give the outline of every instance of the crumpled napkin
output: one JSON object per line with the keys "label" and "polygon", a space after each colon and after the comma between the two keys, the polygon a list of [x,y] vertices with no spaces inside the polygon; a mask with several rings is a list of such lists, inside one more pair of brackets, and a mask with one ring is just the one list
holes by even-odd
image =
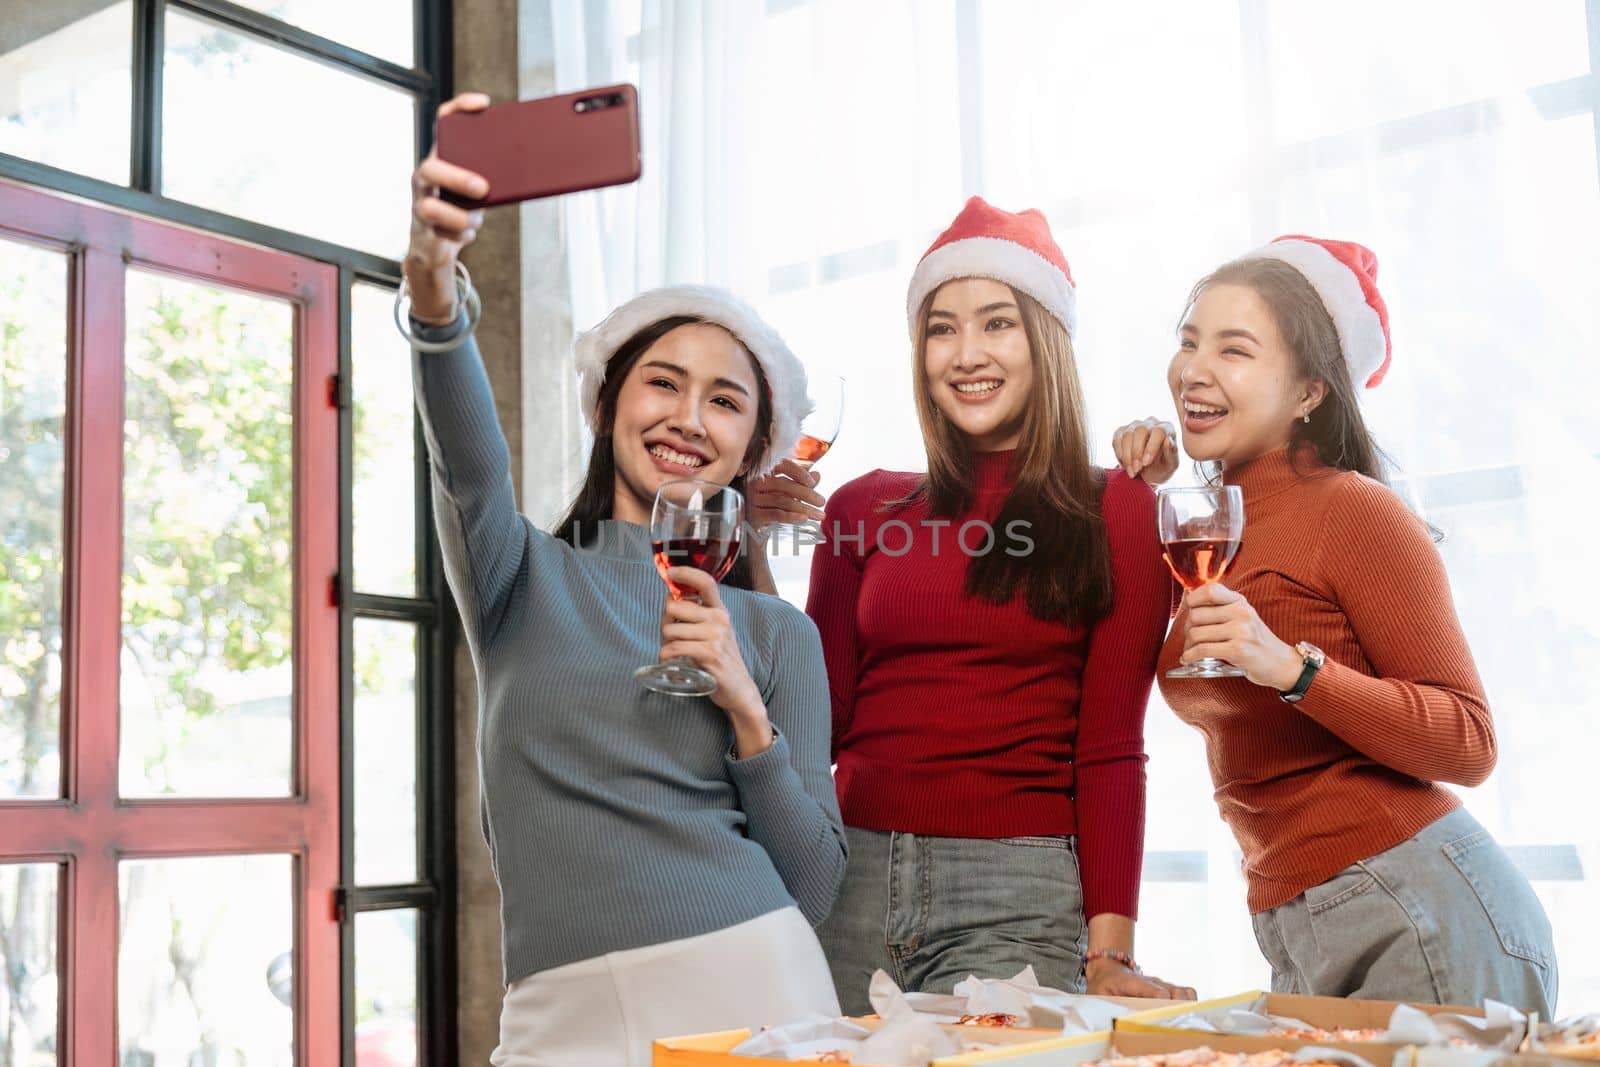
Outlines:
{"label": "crumpled napkin", "polygon": [[[1539,1052],[1545,1044],[1575,1044],[1600,1031],[1600,1014],[1591,1014],[1583,1016],[1573,1017],[1539,1026],[1533,1051]],[[1600,1046],[1597,1046],[1597,1055],[1600,1055]]]}
{"label": "crumpled napkin", "polygon": [[1098,998],[1072,994],[1040,985],[1031,965],[1010,979],[981,979],[970,975],[955,986],[952,994],[903,993],[884,970],[875,971],[869,986],[869,1000],[880,1018],[893,1019],[910,1012],[945,1022],[957,1022],[962,1016],[1001,1013],[1015,1015],[1021,1027],[1053,1030],[1068,1034],[1090,1033],[1110,1029],[1114,1019],[1133,1010]]}
{"label": "crumpled napkin", "polygon": [[1456,1039],[1481,1048],[1515,1052],[1527,1034],[1528,1019],[1523,1013],[1510,1006],[1491,999],[1484,999],[1484,1017],[1451,1013],[1429,1014],[1405,1005],[1399,1005],[1391,1016],[1387,1033],[1388,1041],[1424,1046],[1446,1044]]}
{"label": "crumpled napkin", "polygon": [[756,1058],[792,1060],[832,1049],[851,1050],[853,1060],[860,1059],[855,1054],[861,1043],[871,1032],[866,1028],[846,1020],[816,1016],[758,1032],[730,1050],[732,1055]]}
{"label": "crumpled napkin", "polygon": [[933,1060],[955,1055],[962,1051],[960,1045],[932,1021],[912,1014],[889,1022],[874,1032],[847,1020],[816,1017],[761,1031],[733,1048],[730,1053],[735,1056],[788,1061],[803,1060],[826,1051],[850,1051],[852,1063],[880,1067],[927,1067]]}
{"label": "crumpled napkin", "polygon": [[[1455,1039],[1481,1048],[1514,1051],[1526,1035],[1527,1017],[1508,1005],[1487,998],[1484,1002],[1485,1016],[1479,1017],[1451,1013],[1431,1014],[1400,1004],[1391,1015],[1387,1028],[1374,1040],[1423,1046],[1448,1044]],[[1294,1017],[1268,1015],[1264,1011],[1265,997],[1247,1009],[1233,1008],[1190,1013],[1173,1018],[1164,1024],[1173,1028],[1223,1034],[1258,1036],[1279,1029],[1320,1029]]]}

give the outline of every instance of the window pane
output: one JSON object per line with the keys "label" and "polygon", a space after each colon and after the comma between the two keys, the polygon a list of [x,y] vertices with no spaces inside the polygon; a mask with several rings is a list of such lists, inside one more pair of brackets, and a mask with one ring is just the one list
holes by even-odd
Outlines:
{"label": "window pane", "polygon": [[120,938],[118,950],[118,1039],[122,1063],[157,1067],[211,1064],[287,1067],[293,1066],[293,863],[289,856],[268,855],[127,861],[120,865]]}
{"label": "window pane", "polygon": [[1584,3],[1552,0],[1513,6],[1493,0],[1430,0],[1394,5],[1378,0],[1353,0],[1336,6],[1272,0],[1266,12],[1273,129],[1279,143],[1290,143],[1374,123],[1525,90],[1533,86],[1589,73]]}
{"label": "window pane", "polygon": [[355,1054],[357,1067],[413,1067],[417,1062],[417,912],[410,910],[358,913],[355,918],[356,1006]]}
{"label": "window pane", "polygon": [[291,789],[293,435],[291,400],[293,337],[291,307],[283,302],[132,270],[127,275],[126,404],[125,412],[121,786],[123,795],[283,796]]}
{"label": "window pane", "polygon": [[414,64],[414,45],[413,41],[415,0],[340,0],[336,4],[324,0],[238,0],[242,6],[262,12],[321,36],[405,66]]}
{"label": "window pane", "polygon": [[46,1067],[58,1063],[59,975],[57,958],[60,869],[56,864],[0,864],[0,979],[0,1059],[29,1067]]}
{"label": "window pane", "polygon": [[60,727],[65,425],[67,259],[61,254],[0,239],[0,513],[5,516],[0,532],[0,797],[60,795]]}
{"label": "window pane", "polygon": [[132,12],[129,1],[108,4],[5,3],[0,21],[0,151],[120,184],[128,182],[130,153]]}
{"label": "window pane", "polygon": [[416,628],[413,624],[357,618],[354,624],[355,720],[355,780],[354,784],[356,881],[365,885],[413,882],[416,878],[416,681],[417,665]]}
{"label": "window pane", "polygon": [[[1130,186],[1147,186],[1172,177],[1175,160],[1206,159],[1206,170],[1243,156],[1246,118],[1237,105],[1242,93],[1237,3],[1223,0],[1164,5],[1156,18],[1145,4],[1108,4],[1090,0],[1037,0],[1031,3],[981,4],[983,192],[993,202],[1015,211],[1033,205],[1049,211],[1051,198],[1096,190],[1126,194]],[[941,226],[957,204],[953,196],[936,219]],[[1066,246],[1070,264],[1077,269],[1072,245]],[[954,114],[942,119],[953,133]],[[1195,168],[1185,168],[1185,178],[1196,178]],[[946,134],[943,151],[954,152]]]}
{"label": "window pane", "polygon": [[365,284],[352,286],[353,437],[354,447],[352,504],[354,587],[361,592],[406,596],[416,595],[414,418],[410,349],[395,329],[392,310],[394,291]]}
{"label": "window pane", "polygon": [[162,192],[168,196],[394,258],[404,249],[409,218],[409,175],[415,164],[412,96],[169,9],[166,25]]}

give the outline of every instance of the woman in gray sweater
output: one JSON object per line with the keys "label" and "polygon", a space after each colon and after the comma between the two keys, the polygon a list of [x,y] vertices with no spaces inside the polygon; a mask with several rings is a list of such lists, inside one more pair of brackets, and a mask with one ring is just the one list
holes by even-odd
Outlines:
{"label": "woman in gray sweater", "polygon": [[[481,197],[484,179],[429,156],[413,175],[413,231],[404,263],[416,393],[432,465],[439,533],[449,580],[477,669],[482,819],[501,893],[505,994],[496,1066],[646,1064],[654,1037],[786,1022],[811,1012],[838,1012],[828,970],[811,928],[829,910],[845,866],[845,845],[829,769],[828,692],[819,639],[810,619],[780,600],[743,589],[737,569],[724,588],[691,567],[670,572],[699,593],[701,603],[671,601],[652,561],[648,523],[655,490],[665,481],[689,477],[737,487],[791,449],[806,407],[804,369],[754,311],[720,290],[686,286],[655,290],[624,304],[576,343],[586,417],[596,436],[588,471],[572,510],[552,535],[516,512],[507,448],[472,331],[477,301],[456,260],[483,220],[439,198],[441,189]],[[678,655],[689,655],[719,682],[710,698],[675,698],[647,690],[632,676],[635,666]],[[481,109],[488,98],[467,93],[440,109]]]}

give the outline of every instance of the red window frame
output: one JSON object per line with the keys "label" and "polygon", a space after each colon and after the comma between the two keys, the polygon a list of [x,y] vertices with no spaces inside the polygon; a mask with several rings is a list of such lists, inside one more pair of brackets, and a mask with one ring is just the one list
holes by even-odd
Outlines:
{"label": "red window frame", "polygon": [[[62,1064],[116,1063],[117,1058],[118,861],[131,858],[272,853],[294,857],[294,1052],[298,1064],[337,1063],[340,1055],[340,935],[334,902],[339,873],[339,613],[330,591],[339,565],[339,423],[333,390],[338,364],[338,275],[332,266],[0,181],[0,236],[57,249],[69,255],[69,293],[61,797],[55,800],[0,800],[0,862],[51,862],[65,867],[58,913],[60,990],[59,1059]],[[292,796],[280,799],[123,800],[118,791],[125,275],[130,266],[287,300],[294,310],[294,667]]]}

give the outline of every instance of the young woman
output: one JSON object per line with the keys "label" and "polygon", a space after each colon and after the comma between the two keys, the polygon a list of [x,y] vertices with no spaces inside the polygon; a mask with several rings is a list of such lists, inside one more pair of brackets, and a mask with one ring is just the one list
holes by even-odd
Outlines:
{"label": "young woman", "polygon": [[[1440,782],[1471,786],[1485,781],[1496,759],[1496,741],[1484,691],[1452,606],[1447,577],[1428,530],[1384,484],[1379,453],[1357,403],[1361,388],[1378,385],[1390,361],[1387,311],[1376,287],[1374,256],[1360,245],[1291,235],[1210,273],[1192,292],[1168,376],[1188,455],[1219,467],[1223,482],[1242,487],[1247,519],[1242,546],[1223,583],[1188,593],[1159,659],[1167,704],[1205,735],[1219,806],[1243,850],[1255,931],[1278,991],[1473,1005],[1488,996],[1549,1017],[1558,986],[1550,926],[1535,893],[1504,852]],[[1117,431],[1115,449],[1127,472],[1160,482],[1178,462],[1168,428],[1148,419]],[[1247,678],[1166,679],[1164,671],[1209,655],[1243,668]]]}
{"label": "young woman", "polygon": [[[415,382],[433,470],[441,545],[479,679],[483,823],[501,892],[506,990],[496,1066],[648,1064],[652,1038],[781,1022],[838,1008],[813,926],[831,905],[846,862],[843,835],[829,774],[826,681],[816,629],[804,615],[773,598],[719,585],[692,567],[667,572],[699,594],[701,603],[671,601],[652,561],[648,522],[659,485],[686,477],[741,487],[747,474],[792,448],[806,403],[804,369],[752,310],[718,290],[690,287],[655,290],[625,304],[577,342],[585,410],[596,437],[583,489],[555,536],[537,529],[516,511],[506,446],[471,329],[470,285],[456,283],[456,258],[482,221],[439,198],[441,189],[481,197],[484,179],[429,156],[415,172],[413,233],[404,266],[416,343]],[[677,699],[646,690],[632,675],[638,665],[679,655],[690,656],[720,683],[711,698]],[[440,109],[481,109],[488,99],[469,93]]]}
{"label": "young woman", "polygon": [[[911,280],[907,320],[915,347],[914,388],[928,456],[927,474],[875,471],[843,486],[828,500],[823,527],[829,542],[815,549],[808,608],[822,635],[832,702],[836,784],[851,847],[841,898],[819,930],[845,1010],[864,1010],[870,975],[883,967],[906,989],[947,992],[968,974],[1008,978],[1030,963],[1047,986],[1082,990],[1094,992],[1151,996],[1194,995],[1138,973],[1132,952],[1143,838],[1144,786],[1143,715],[1170,604],[1170,585],[1154,530],[1153,494],[1139,481],[1091,465],[1071,340],[1075,293],[1066,261],[1039,212],[1007,213],[974,197],[923,258]],[[775,517],[801,516],[818,501],[810,482],[768,477],[756,486],[757,500]]]}

